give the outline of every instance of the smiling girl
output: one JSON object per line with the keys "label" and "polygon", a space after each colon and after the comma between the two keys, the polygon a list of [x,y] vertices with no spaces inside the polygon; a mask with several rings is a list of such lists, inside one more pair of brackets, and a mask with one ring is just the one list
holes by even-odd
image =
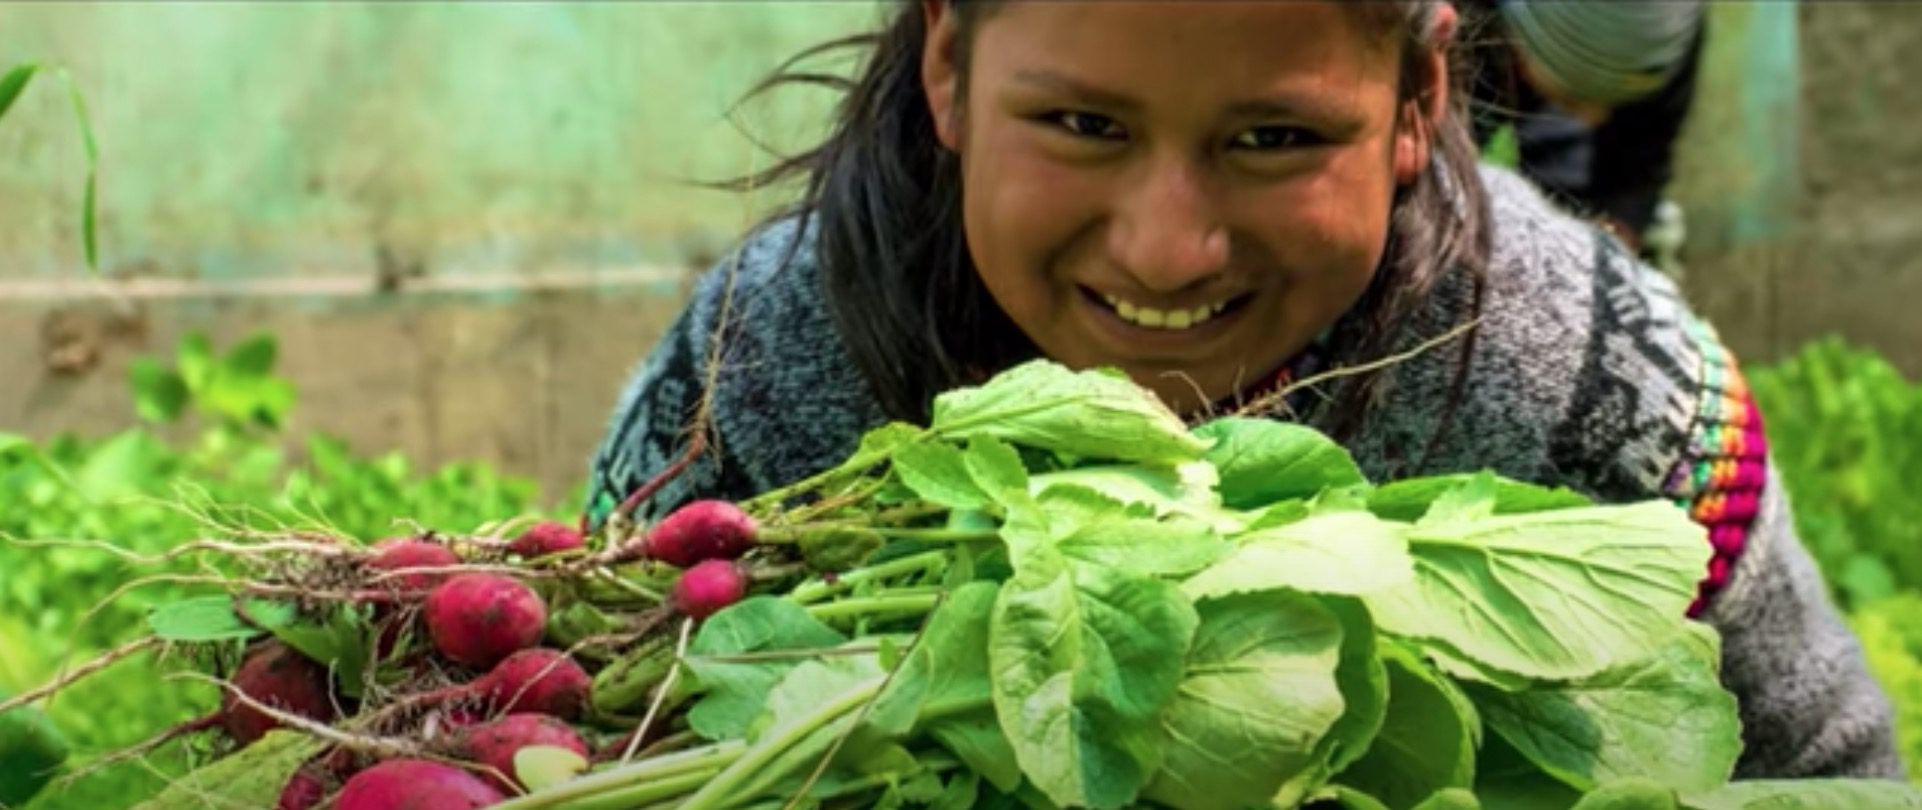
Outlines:
{"label": "smiling girl", "polygon": [[682,454],[714,340],[724,348],[712,393],[711,434],[715,448],[650,502],[650,516],[697,497],[743,498],[830,466],[849,455],[862,432],[892,419],[925,420],[933,396],[1041,355],[1075,368],[1117,366],[1179,411],[1197,417],[1250,400],[1323,369],[1362,366],[1470,325],[1444,347],[1295,393],[1277,411],[1337,437],[1373,480],[1483,469],[1612,501],[1668,498],[1689,507],[1716,548],[1694,613],[1723,633],[1724,682],[1740,699],[1746,746],[1738,776],[1899,776],[1887,706],[1793,531],[1788,503],[1767,458],[1764,428],[1733,359],[1669,284],[1594,224],[1560,213],[1517,176],[1477,165],[1450,59],[1459,19],[1447,2],[1122,2],[926,0],[898,8],[882,32],[853,41],[873,54],[850,83],[827,141],[759,180],[804,176],[802,200],[756,232],[712,274],[624,392],[593,466],[593,520]]}

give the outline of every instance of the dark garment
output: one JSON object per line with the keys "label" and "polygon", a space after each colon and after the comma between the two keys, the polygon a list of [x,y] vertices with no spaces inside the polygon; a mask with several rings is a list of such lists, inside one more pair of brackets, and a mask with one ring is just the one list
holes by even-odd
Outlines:
{"label": "dark garment", "polygon": [[1706,29],[1698,31],[1681,69],[1661,91],[1646,99],[1617,108],[1599,128],[1568,115],[1534,90],[1521,77],[1499,21],[1485,4],[1470,4],[1476,14],[1485,15],[1473,23],[1477,32],[1470,40],[1481,44],[1470,50],[1470,93],[1476,142],[1485,147],[1502,126],[1513,124],[1519,148],[1521,173],[1542,188],[1550,198],[1584,216],[1605,216],[1623,223],[1640,238],[1653,221],[1664,190],[1673,177],[1674,148],[1693,101]]}

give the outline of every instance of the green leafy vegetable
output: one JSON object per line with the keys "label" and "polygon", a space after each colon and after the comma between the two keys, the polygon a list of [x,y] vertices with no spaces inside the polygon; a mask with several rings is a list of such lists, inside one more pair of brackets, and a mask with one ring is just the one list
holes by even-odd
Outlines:
{"label": "green leafy vegetable", "polygon": [[1514,694],[1481,688],[1472,692],[1490,728],[1546,772],[1583,791],[1620,779],[1646,777],[1680,790],[1708,790],[1729,780],[1742,745],[1734,697],[1721,688],[1711,659],[1706,659],[1687,640],[1677,640],[1649,659],[1564,686],[1550,685]]}
{"label": "green leafy vegetable", "polygon": [[1586,507],[1414,526],[1406,533],[1417,570],[1412,584],[1364,597],[1383,630],[1416,639],[1435,639],[1488,668],[1531,678],[1572,680],[1648,656],[1681,631],[1678,620],[1695,595],[1694,583],[1707,564],[1710,546],[1681,510],[1659,500],[1626,506]]}
{"label": "green leafy vegetable", "polygon": [[1196,459],[1207,447],[1206,443],[1191,435],[1178,417],[1149,392],[1136,386],[1119,372],[1107,370],[1073,372],[1048,361],[1032,361],[1001,373],[984,385],[947,392],[934,399],[931,431],[954,440],[980,435],[1077,456],[1132,461],[1169,463]]}
{"label": "green leafy vegetable", "polygon": [[1169,582],[1090,567],[1072,567],[1048,542],[1009,534],[1015,574],[1002,588],[994,608],[989,641],[996,715],[1026,776],[1055,803],[1112,809],[1131,802],[1161,764],[1158,717],[1182,678],[1184,656],[1198,621],[1193,608]]}
{"label": "green leafy vegetable", "polygon": [[1343,629],[1336,617],[1311,597],[1275,591],[1212,600],[1200,606],[1198,627],[1177,697],[1161,717],[1168,741],[1163,768],[1147,791],[1149,798],[1182,810],[1227,810],[1257,805],[1275,795],[1285,781],[1312,766],[1318,743],[1343,714],[1343,698],[1335,679]]}
{"label": "green leafy vegetable", "polygon": [[1197,436],[1215,441],[1204,457],[1220,471],[1222,501],[1231,508],[1245,509],[1290,499],[1311,497],[1325,489],[1366,484],[1365,478],[1348,452],[1320,433],[1308,427],[1262,419],[1231,417],[1214,420],[1194,430]]}
{"label": "green leafy vegetable", "polygon": [[1237,538],[1234,547],[1217,563],[1183,583],[1183,590],[1194,599],[1286,588],[1310,592],[1356,595],[1383,592],[1405,585],[1413,578],[1413,563],[1401,529],[1366,512],[1326,512],[1272,528],[1255,530]]}
{"label": "green leafy vegetable", "polygon": [[776,597],[750,597],[709,617],[689,644],[687,666],[707,691],[689,710],[688,719],[694,730],[711,740],[743,737],[765,706],[770,691],[799,660],[777,660],[742,663],[706,660],[702,657],[782,650],[807,650],[837,646],[847,641],[843,635],[815,619],[802,607]]}
{"label": "green leafy vegetable", "polygon": [[1411,653],[1394,646],[1384,646],[1383,657],[1388,673],[1388,707],[1384,723],[1368,752],[1339,775],[1341,783],[1362,789],[1393,807],[1413,806],[1439,790],[1473,785],[1476,755],[1481,743],[1481,721],[1467,696],[1452,682],[1430,668]]}

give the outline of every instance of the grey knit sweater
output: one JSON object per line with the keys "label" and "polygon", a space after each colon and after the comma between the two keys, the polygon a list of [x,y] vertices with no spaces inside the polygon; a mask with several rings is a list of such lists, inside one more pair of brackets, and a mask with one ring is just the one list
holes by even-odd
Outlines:
{"label": "grey knit sweater", "polygon": [[[1724,356],[1711,331],[1693,318],[1674,286],[1587,225],[1552,208],[1534,189],[1506,171],[1484,169],[1495,226],[1495,246],[1476,340],[1465,378],[1460,351],[1430,351],[1385,373],[1379,403],[1347,445],[1372,480],[1487,468],[1516,479],[1566,486],[1607,502],[1663,497],[1685,502],[1702,487],[1687,475],[1722,396],[1715,361]],[[1901,778],[1887,699],[1867,672],[1858,645],[1828,600],[1819,574],[1794,532],[1787,496],[1769,466],[1738,554],[1722,554],[1730,569],[1699,617],[1723,634],[1723,683],[1738,697],[1745,745],[1737,777],[1870,776]],[[805,233],[785,222],[756,233],[742,248],[712,417],[718,448],[652,500],[650,515],[696,497],[741,498],[831,466],[850,453],[863,432],[887,420],[832,326]],[[620,398],[604,442],[592,463],[591,510],[597,514],[675,459],[705,375],[705,361],[721,297],[721,275],[711,272]],[[1406,329],[1410,345],[1461,324],[1472,309],[1471,283],[1457,277],[1439,282],[1423,311]],[[792,262],[781,261],[796,238],[803,240]]]}

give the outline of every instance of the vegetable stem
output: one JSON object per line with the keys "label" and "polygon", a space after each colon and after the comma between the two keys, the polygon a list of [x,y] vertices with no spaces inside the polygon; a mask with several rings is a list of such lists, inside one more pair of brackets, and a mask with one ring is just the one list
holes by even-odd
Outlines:
{"label": "vegetable stem", "polygon": [[884,679],[877,678],[842,694],[778,734],[765,737],[705,784],[702,788],[681,805],[681,810],[718,810],[750,778],[766,778],[762,771],[776,759],[799,745],[808,736],[828,726],[873,699],[880,691]]}
{"label": "vegetable stem", "polygon": [[646,759],[585,775],[546,789],[515,798],[493,806],[494,810],[534,810],[568,808],[577,800],[592,799],[613,791],[697,772],[703,773],[736,761],[746,749],[746,743],[731,740],[702,747]]}
{"label": "vegetable stem", "polygon": [[824,622],[841,619],[881,615],[904,614],[909,615],[926,613],[934,608],[940,598],[940,593],[918,594],[890,595],[867,597],[860,597],[807,606],[808,612],[815,618]]}
{"label": "vegetable stem", "polygon": [[912,573],[932,573],[944,568],[948,560],[948,551],[936,550],[907,556],[840,574],[831,581],[820,579],[805,582],[793,589],[787,598],[798,604],[806,605],[848,590],[862,583],[887,579]]}
{"label": "vegetable stem", "polygon": [[572,801],[558,806],[556,810],[622,810],[643,806],[682,795],[695,790],[721,772],[721,767],[713,767],[646,782],[613,790]]}

